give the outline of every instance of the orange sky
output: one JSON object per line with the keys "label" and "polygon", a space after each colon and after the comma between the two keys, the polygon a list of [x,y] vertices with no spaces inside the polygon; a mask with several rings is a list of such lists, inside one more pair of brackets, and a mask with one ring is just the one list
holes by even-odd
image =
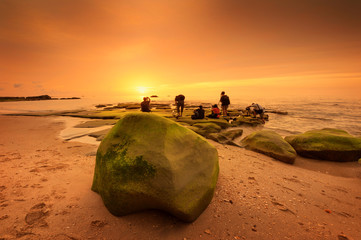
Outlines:
{"label": "orange sky", "polygon": [[229,95],[246,94],[277,95],[308,95],[359,96],[361,91],[361,0],[304,0],[300,1],[280,0],[275,1],[263,0],[246,1],[238,0],[134,0],[130,1],[82,0],[0,0],[0,96],[21,96],[47,94],[54,96],[119,96],[134,95],[139,87],[144,87],[148,90],[143,94],[172,95],[183,93],[190,97],[218,95],[224,89]]}

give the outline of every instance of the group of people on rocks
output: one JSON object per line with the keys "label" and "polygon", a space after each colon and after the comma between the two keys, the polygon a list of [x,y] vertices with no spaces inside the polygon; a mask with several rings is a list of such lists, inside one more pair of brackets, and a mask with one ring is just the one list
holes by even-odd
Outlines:
{"label": "group of people on rocks", "polygon": [[[250,106],[246,107],[246,112],[245,110],[246,115],[254,114],[253,115],[255,118],[258,113],[260,116],[262,121],[264,122],[263,116],[264,114],[264,108],[258,104],[252,103]],[[175,104],[177,113],[173,115],[177,118],[182,117],[184,108],[185,98],[184,94],[180,94],[175,97]],[[230,100],[223,90],[220,97],[219,103],[221,103],[222,113],[223,117],[228,116],[228,107],[230,104]],[[190,117],[193,119],[203,119],[205,116],[205,111],[201,104],[194,112],[194,114]],[[221,115],[221,110],[219,109],[217,104],[213,104],[211,109],[211,113],[205,117],[212,118],[219,118]],[[141,112],[151,112],[150,107],[150,97],[144,97],[141,106]]]}

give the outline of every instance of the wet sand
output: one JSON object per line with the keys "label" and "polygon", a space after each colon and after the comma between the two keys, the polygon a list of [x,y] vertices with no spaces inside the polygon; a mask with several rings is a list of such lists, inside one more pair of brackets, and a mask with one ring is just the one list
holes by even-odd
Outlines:
{"label": "wet sand", "polygon": [[169,215],[155,210],[142,212],[122,217],[115,217],[107,211],[99,195],[90,190],[95,162],[96,145],[65,141],[59,137],[60,132],[65,128],[65,124],[55,117],[0,116],[0,239],[182,239],[360,239],[361,233],[361,165],[357,163],[330,163],[297,157],[295,165],[289,165],[260,154],[240,148],[211,142],[218,149],[220,164],[220,173],[215,195],[210,205],[196,221],[190,224],[184,223]]}

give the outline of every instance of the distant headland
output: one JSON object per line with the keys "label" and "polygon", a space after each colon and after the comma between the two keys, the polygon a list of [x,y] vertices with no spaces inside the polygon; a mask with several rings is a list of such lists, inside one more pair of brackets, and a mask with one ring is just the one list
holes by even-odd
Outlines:
{"label": "distant headland", "polygon": [[53,98],[48,95],[38,95],[40,96],[36,96],[20,97],[0,97],[0,102],[4,102],[21,101],[31,101],[48,100],[65,100],[80,99],[79,97],[63,98]]}

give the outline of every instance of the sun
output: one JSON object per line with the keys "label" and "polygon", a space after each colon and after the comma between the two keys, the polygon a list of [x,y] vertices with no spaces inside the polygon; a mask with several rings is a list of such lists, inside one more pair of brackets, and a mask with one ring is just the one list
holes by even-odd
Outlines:
{"label": "sun", "polygon": [[136,86],[136,90],[140,93],[143,94],[147,92],[147,87],[142,86],[138,86],[137,88]]}

